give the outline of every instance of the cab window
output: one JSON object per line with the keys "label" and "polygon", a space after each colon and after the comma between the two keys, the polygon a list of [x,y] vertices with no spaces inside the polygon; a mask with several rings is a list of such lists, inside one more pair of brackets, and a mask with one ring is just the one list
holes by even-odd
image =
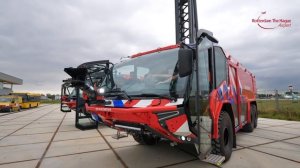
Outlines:
{"label": "cab window", "polygon": [[218,87],[225,79],[227,82],[227,70],[226,57],[223,51],[220,47],[214,47],[215,59],[215,73],[216,87]]}

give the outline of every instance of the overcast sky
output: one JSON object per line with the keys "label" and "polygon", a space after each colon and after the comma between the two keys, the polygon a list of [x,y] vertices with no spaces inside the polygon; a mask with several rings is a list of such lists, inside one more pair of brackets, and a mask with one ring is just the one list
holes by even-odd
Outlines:
{"label": "overcast sky", "polygon": [[[62,80],[68,77],[62,70],[66,67],[76,66],[84,62],[105,59],[109,59],[113,62],[117,62],[122,57],[175,43],[174,0],[49,0],[0,0],[0,71],[23,79],[24,84],[20,86],[15,86],[14,89],[20,91],[32,91],[46,93],[59,93]],[[217,0],[197,0],[198,6],[199,28],[204,28],[212,31],[222,47],[252,72],[256,75],[258,88],[263,89],[285,89],[291,84],[296,88],[300,88],[300,28],[299,21],[300,11],[300,0],[276,0],[255,0],[251,1]],[[260,28],[256,23],[252,23],[252,19],[256,19],[263,11],[267,13],[261,18],[272,19],[292,19],[292,25],[288,28],[278,28],[269,30]]]}

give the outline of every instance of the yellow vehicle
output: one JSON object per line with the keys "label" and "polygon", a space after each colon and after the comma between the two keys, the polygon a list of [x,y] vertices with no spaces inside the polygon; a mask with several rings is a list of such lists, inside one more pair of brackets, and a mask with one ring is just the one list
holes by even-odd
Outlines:
{"label": "yellow vehicle", "polygon": [[3,112],[8,112],[19,111],[21,110],[22,98],[18,96],[0,96],[0,111]]}
{"label": "yellow vehicle", "polygon": [[27,109],[26,108],[38,107],[40,104],[40,100],[41,94],[34,93],[22,92],[13,92],[15,93],[11,93],[11,95],[14,95],[22,97],[22,99],[21,108]]}

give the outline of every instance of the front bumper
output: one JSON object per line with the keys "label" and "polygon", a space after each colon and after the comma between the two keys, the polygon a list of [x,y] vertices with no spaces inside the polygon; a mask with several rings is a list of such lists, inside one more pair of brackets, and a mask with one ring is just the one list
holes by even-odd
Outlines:
{"label": "front bumper", "polygon": [[[159,106],[139,108],[122,108],[110,107],[95,105],[89,105],[85,104],[86,110],[91,113],[96,113],[103,121],[107,125],[114,128],[122,130],[131,131],[142,131],[145,129],[161,136],[175,142],[181,143],[185,142],[179,138],[183,136],[188,137],[189,141],[193,141],[191,139],[197,137],[190,132],[188,124],[186,115],[178,112],[177,106]],[[166,114],[170,112],[170,115]]]}

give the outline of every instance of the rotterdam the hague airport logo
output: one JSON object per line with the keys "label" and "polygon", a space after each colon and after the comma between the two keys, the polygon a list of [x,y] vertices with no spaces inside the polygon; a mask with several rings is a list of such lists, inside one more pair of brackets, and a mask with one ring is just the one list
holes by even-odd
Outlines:
{"label": "rotterdam the hague airport logo", "polygon": [[292,24],[292,23],[291,19],[275,18],[268,15],[266,11],[262,12],[261,13],[257,19],[252,19],[252,23],[253,23],[257,24],[260,28],[264,29],[268,29],[285,28],[290,28]]}

